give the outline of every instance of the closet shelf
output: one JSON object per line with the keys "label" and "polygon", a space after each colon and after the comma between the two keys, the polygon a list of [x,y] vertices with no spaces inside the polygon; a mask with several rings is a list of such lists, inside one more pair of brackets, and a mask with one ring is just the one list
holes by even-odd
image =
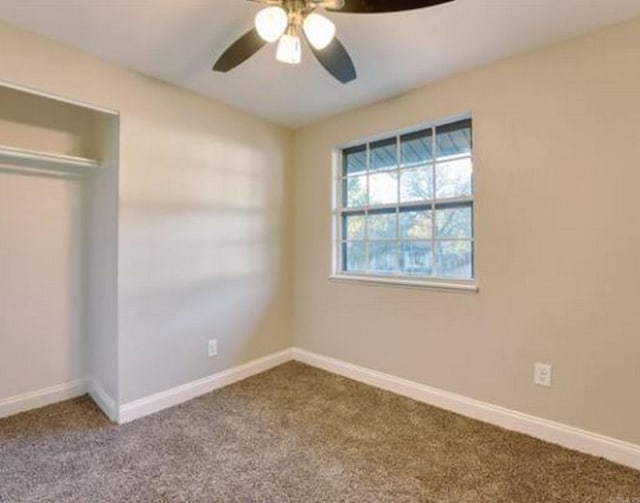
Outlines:
{"label": "closet shelf", "polygon": [[87,173],[93,170],[100,168],[100,161],[93,159],[43,152],[27,149],[17,148],[4,145],[0,145],[0,166],[14,170],[16,169],[53,171],[80,174]]}

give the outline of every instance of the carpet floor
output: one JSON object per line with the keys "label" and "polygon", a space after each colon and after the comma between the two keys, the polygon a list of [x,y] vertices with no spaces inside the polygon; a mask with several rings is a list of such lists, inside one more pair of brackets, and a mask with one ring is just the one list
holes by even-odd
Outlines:
{"label": "carpet floor", "polygon": [[291,362],[262,374],[137,421],[120,426],[111,425],[87,396],[0,420],[0,502],[299,502],[504,502],[581,502],[640,501],[640,472],[463,417],[300,364]]}

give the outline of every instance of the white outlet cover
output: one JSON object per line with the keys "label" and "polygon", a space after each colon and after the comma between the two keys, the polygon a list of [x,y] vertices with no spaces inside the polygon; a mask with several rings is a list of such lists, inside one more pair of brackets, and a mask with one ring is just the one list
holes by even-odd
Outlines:
{"label": "white outlet cover", "polygon": [[208,341],[207,352],[209,357],[217,356],[218,352],[218,343],[217,339],[213,339]]}
{"label": "white outlet cover", "polygon": [[552,369],[551,365],[542,363],[534,363],[534,383],[539,386],[550,387],[551,385],[552,373]]}

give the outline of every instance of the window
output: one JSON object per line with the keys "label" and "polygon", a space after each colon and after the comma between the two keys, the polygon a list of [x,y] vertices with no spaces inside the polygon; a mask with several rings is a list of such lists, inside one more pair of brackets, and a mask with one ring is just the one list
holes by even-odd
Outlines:
{"label": "window", "polygon": [[433,126],[340,149],[336,181],[335,278],[374,279],[413,284],[461,286],[474,284],[473,184],[471,118]]}

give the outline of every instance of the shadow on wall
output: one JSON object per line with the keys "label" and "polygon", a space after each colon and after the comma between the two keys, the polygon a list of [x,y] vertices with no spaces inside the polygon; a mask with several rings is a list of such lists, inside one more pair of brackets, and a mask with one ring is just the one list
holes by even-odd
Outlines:
{"label": "shadow on wall", "polygon": [[[255,145],[226,138],[221,139],[187,129],[185,133],[154,130],[156,149],[127,151],[121,173],[122,184],[120,258],[120,307],[122,358],[127,360],[125,381],[133,383],[133,392],[124,391],[127,400],[210,374],[214,370],[235,365],[258,354],[272,351],[286,332],[273,337],[274,331],[284,332],[282,324],[288,322],[288,313],[280,305],[288,287],[284,266],[287,252],[285,201],[286,164],[283,141],[265,145],[265,138],[254,139]],[[148,377],[156,372],[152,366],[169,359],[172,365],[164,382]],[[217,337],[221,348],[219,357],[213,361],[206,358],[206,340]],[[136,129],[143,126],[125,122],[125,127]],[[126,163],[136,164],[136,171],[128,171]]]}
{"label": "shadow on wall", "polygon": [[[280,157],[272,158],[256,149],[246,149],[242,145],[214,144],[209,138],[209,145],[185,145],[180,160],[167,159],[163,152],[146,159],[145,182],[121,202],[127,217],[122,219],[125,226],[123,234],[128,241],[128,250],[136,260],[134,273],[152,272],[151,283],[144,282],[141,287],[171,285],[182,283],[200,282],[204,278],[225,278],[273,276],[279,266],[284,236],[284,160]],[[125,183],[129,175],[124,173]]]}

